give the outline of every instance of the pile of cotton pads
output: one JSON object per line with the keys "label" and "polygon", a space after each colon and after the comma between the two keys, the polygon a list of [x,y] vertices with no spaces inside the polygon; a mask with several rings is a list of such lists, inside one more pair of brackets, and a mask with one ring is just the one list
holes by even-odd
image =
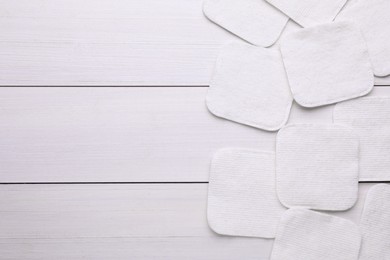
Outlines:
{"label": "pile of cotton pads", "polygon": [[[217,151],[211,162],[207,213],[209,226],[220,235],[258,237],[275,239],[271,260],[317,260],[390,259],[390,185],[380,184],[373,187],[368,193],[359,226],[347,220],[318,211],[345,211],[351,209],[358,200],[359,181],[390,181],[390,97],[378,97],[366,96],[374,88],[374,76],[390,76],[390,0],[334,0],[324,1],[302,0],[205,0],[203,7],[204,13],[210,20],[243,39],[246,43],[238,41],[225,45],[218,56],[206,99],[207,107],[213,115],[267,131],[277,131],[274,152],[242,148],[227,148]],[[307,109],[334,104],[333,124],[287,124],[293,101]],[[303,27],[281,36],[288,22],[292,21]]]}

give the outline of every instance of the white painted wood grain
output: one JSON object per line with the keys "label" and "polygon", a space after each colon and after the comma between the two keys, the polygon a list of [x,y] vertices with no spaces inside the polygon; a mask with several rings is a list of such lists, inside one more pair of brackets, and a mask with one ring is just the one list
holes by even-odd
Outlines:
{"label": "white painted wood grain", "polygon": [[202,15],[202,0],[114,0],[59,0],[55,1],[37,0],[0,0],[0,68],[1,72],[0,85],[208,85],[209,77],[219,47],[224,41],[236,38],[214,25]]}
{"label": "white painted wood grain", "polygon": [[[2,259],[213,259],[256,259],[267,260],[272,247],[272,240],[218,236],[208,228],[206,217],[207,184],[177,184],[173,185],[0,185],[0,254]],[[350,211],[336,214],[358,222],[365,195],[372,184],[360,184],[360,198],[358,204]]]}
{"label": "white painted wood grain", "polygon": [[390,86],[390,76],[386,76],[388,77],[375,77],[375,84],[378,86]]}
{"label": "white painted wood grain", "polygon": [[206,214],[207,184],[189,185],[34,185],[0,186],[0,254],[2,259],[211,259],[267,259],[273,240],[267,240],[248,238],[221,237],[213,233],[207,226]]}
{"label": "white painted wood grain", "polygon": [[206,88],[34,88],[11,88],[0,88],[0,182],[80,182],[101,181],[105,182],[140,181],[207,181],[209,162],[213,153],[218,149],[226,146],[263,147],[272,149],[275,135],[213,117],[207,110],[205,104]]}
{"label": "white painted wood grain", "polygon": [[[220,119],[210,114],[205,105],[206,88],[108,88],[94,87],[80,88],[76,87],[58,88],[22,88],[2,87],[0,93],[0,182],[155,182],[208,181],[209,162],[214,152],[221,148],[230,147],[254,148],[269,151],[274,151],[275,134]],[[305,109],[294,104],[289,123],[332,123],[333,105],[315,109]],[[372,95],[390,95],[390,88],[381,88],[377,87]]]}
{"label": "white painted wood grain", "polygon": [[[0,85],[146,85],[208,85],[214,62],[221,45],[237,38],[206,19],[202,12],[202,0],[86,0],[58,0],[54,1],[40,0],[0,0]],[[390,79],[378,79],[378,84],[390,85]],[[291,23],[288,28],[296,28]]]}

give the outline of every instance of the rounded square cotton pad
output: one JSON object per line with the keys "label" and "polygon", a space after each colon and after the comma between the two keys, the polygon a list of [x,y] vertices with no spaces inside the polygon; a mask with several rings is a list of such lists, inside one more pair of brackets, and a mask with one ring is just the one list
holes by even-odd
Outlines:
{"label": "rounded square cotton pad", "polygon": [[274,154],[255,150],[245,149],[222,149],[215,154],[211,165],[208,198],[208,208],[207,212],[209,225],[216,233],[224,235],[271,238],[275,237],[276,229],[281,215],[286,209],[281,205],[276,196],[275,183]]}
{"label": "rounded square cotton pad", "polygon": [[307,208],[320,210],[339,211],[346,210],[352,207],[355,203],[358,197],[358,171],[359,143],[358,139],[349,128],[337,125],[316,125],[304,124],[302,125],[289,125],[280,130],[277,135],[276,146],[276,169],[277,193],[281,203],[287,207],[301,206]]}
{"label": "rounded square cotton pad", "polygon": [[390,97],[365,97],[362,98],[340,103],[335,106],[333,117],[334,123],[347,125],[353,128],[355,133],[359,136],[360,142],[360,181],[390,181]]}
{"label": "rounded square cotton pad", "polygon": [[324,1],[314,0],[266,0],[271,4],[280,10],[284,13],[289,17],[299,24],[304,27],[312,26],[332,21],[340,11],[345,4],[347,0],[328,0]]}
{"label": "rounded square cotton pad", "polygon": [[276,42],[288,20],[288,17],[281,12],[270,5],[264,0],[205,0],[203,6],[204,14],[212,21],[236,35],[253,44],[265,47],[270,46]]}
{"label": "rounded square cotton pad", "polygon": [[315,107],[330,104],[365,95],[372,90],[374,83],[374,77],[369,59],[366,44],[358,28],[350,23],[346,22],[338,22],[307,28],[291,34],[284,37],[281,43],[281,51],[289,82],[293,96],[297,103],[305,107]]}
{"label": "rounded square cotton pad", "polygon": [[357,226],[348,220],[333,216],[303,209],[290,209],[282,216],[272,251],[271,260],[357,260],[359,252],[361,240],[361,236]]}
{"label": "rounded square cotton pad", "polygon": [[360,228],[362,233],[362,246],[359,260],[381,260],[390,259],[390,185],[383,184],[379,184],[370,189],[367,195],[363,212],[360,224]]}
{"label": "rounded square cotton pad", "polygon": [[342,11],[336,19],[337,21],[342,20],[351,20],[359,26],[365,38],[373,67],[374,74],[381,77],[390,75],[390,25],[390,0],[355,0]]}
{"label": "rounded square cotton pad", "polygon": [[240,123],[270,131],[274,131],[279,129],[287,122],[292,104],[292,99],[280,54],[278,51],[257,47],[247,44],[232,43],[228,45],[224,46],[217,60],[216,65],[206,100],[208,108],[214,115]]}

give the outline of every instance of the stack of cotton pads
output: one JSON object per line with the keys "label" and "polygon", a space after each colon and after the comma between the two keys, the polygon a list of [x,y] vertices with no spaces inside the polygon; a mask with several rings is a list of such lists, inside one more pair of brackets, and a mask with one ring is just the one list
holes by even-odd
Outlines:
{"label": "stack of cotton pads", "polygon": [[[378,97],[366,96],[374,87],[374,76],[390,76],[390,0],[335,0],[323,1],[301,0],[205,0],[203,8],[205,14],[210,20],[246,41],[229,43],[222,48],[217,59],[206,100],[207,108],[216,116],[266,131],[277,131],[274,152],[241,148],[224,148],[215,154],[211,163],[207,213],[209,226],[220,235],[257,237],[275,239],[271,260],[317,260],[390,259],[390,185],[380,184],[373,187],[368,193],[359,226],[347,220],[317,211],[346,211],[353,207],[358,199],[358,181],[390,182],[390,97]],[[334,104],[333,124],[287,124],[293,101],[308,109]],[[294,22],[303,27],[280,37],[288,22]]]}

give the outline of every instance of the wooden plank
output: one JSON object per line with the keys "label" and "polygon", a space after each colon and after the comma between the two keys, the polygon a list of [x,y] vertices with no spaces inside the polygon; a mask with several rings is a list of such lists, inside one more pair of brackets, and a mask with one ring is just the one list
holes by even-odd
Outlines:
{"label": "wooden plank", "polygon": [[219,46],[225,42],[236,37],[214,25],[202,15],[202,0],[140,0],[88,0],[84,1],[68,0],[49,1],[41,0],[0,0],[1,11],[0,20],[0,69],[2,73],[0,77],[0,85],[208,85],[209,77]]}
{"label": "wooden plank", "polygon": [[375,84],[378,86],[390,86],[390,76],[386,77],[376,77],[375,80]]}
{"label": "wooden plank", "polygon": [[274,135],[214,117],[206,109],[205,102],[206,88],[43,88],[0,88],[0,182],[96,182],[179,181],[206,181],[208,177],[209,160],[214,152],[221,147],[232,146],[254,147],[263,146],[272,149]]}
{"label": "wooden plank", "polygon": [[[3,88],[0,92],[0,182],[139,182],[163,182],[208,181],[209,162],[214,152],[221,148],[230,147],[258,148],[267,151],[274,151],[275,134],[220,119],[210,114],[205,105],[206,88],[71,88]],[[331,123],[333,106],[322,107],[317,109],[306,109],[294,104],[289,123],[308,123],[312,122]],[[390,88],[376,88],[373,95],[390,95]]]}
{"label": "wooden plank", "polygon": [[[274,241],[265,239],[218,236],[208,228],[206,217],[207,184],[177,184],[173,185],[0,185],[0,254],[3,259],[148,259],[156,258],[163,259],[268,259]],[[336,213],[358,223],[365,195],[371,184],[360,184],[360,198],[358,203],[351,211]]]}
{"label": "wooden plank", "polygon": [[[208,85],[214,62],[221,45],[239,39],[207,20],[202,13],[202,0],[118,0],[114,1],[108,0],[59,0],[55,1],[37,0],[0,0],[0,72],[0,85],[141,85],[145,86],[150,85]],[[294,30],[299,27],[290,22],[286,32]],[[381,79],[380,84],[390,85],[390,79]]]}
{"label": "wooden plank", "polygon": [[4,259],[168,259],[267,259],[273,241],[249,238],[219,237],[208,228],[206,218],[206,202],[207,184],[196,185],[24,185],[0,186],[0,255]]}

